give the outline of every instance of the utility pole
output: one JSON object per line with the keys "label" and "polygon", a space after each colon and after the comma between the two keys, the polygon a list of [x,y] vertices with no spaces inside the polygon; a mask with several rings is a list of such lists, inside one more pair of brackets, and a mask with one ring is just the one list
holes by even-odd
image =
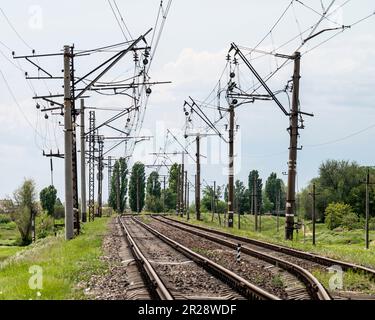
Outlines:
{"label": "utility pole", "polygon": [[184,211],[184,153],[183,151],[182,156],[181,174],[180,187],[181,187],[180,194],[180,215],[182,218]]}
{"label": "utility pole", "polygon": [[365,179],[366,189],[366,195],[365,216],[366,214],[365,223],[365,248],[368,249],[369,249],[369,244],[370,240],[369,235],[369,221],[370,217],[369,198],[369,186],[375,184],[370,182],[370,172],[369,168],[367,168],[366,181]]}
{"label": "utility pole", "polygon": [[86,200],[86,162],[85,157],[86,153],[85,138],[85,124],[84,99],[81,99],[80,114],[80,126],[81,134],[80,138],[81,142],[81,193],[81,206],[82,222],[86,222],[87,221]]}
{"label": "utility pole", "polygon": [[137,197],[136,199],[137,203],[137,214],[141,213],[140,212],[139,192],[139,171],[137,174],[137,189],[136,187]]}
{"label": "utility pole", "polygon": [[52,156],[50,159],[50,164],[51,178],[51,185],[53,186],[54,185],[53,180],[53,165]]}
{"label": "utility pole", "polygon": [[112,181],[112,157],[110,156],[108,156],[108,201],[109,203],[109,198],[111,193]]}
{"label": "utility pole", "polygon": [[279,189],[279,191],[277,195],[277,201],[276,205],[277,215],[277,233],[279,233],[279,224],[280,210],[281,194],[281,189]]}
{"label": "utility pole", "polygon": [[73,182],[72,151],[72,106],[71,91],[70,87],[71,81],[70,65],[71,55],[69,46],[64,46],[64,116],[64,132],[65,154],[64,161],[65,159],[65,236],[66,240],[72,239],[74,235],[73,208]]}
{"label": "utility pole", "polygon": [[253,176],[253,207],[254,213],[255,227],[255,231],[258,231],[258,216],[257,199],[257,179],[255,173]]}
{"label": "utility pole", "polygon": [[293,240],[294,223],[294,219],[296,207],[295,198],[296,169],[297,163],[298,126],[299,106],[299,93],[300,71],[300,58],[301,56],[299,52],[294,53],[294,63],[293,86],[292,109],[290,115],[290,127],[288,128],[290,136],[289,158],[288,167],[288,181],[286,203],[286,210],[285,217],[286,215],[285,236],[285,240]]}
{"label": "utility pole", "polygon": [[234,189],[234,184],[233,186],[234,180],[234,120],[235,114],[234,109],[234,105],[231,103],[229,106],[229,118],[230,116],[229,123],[229,164],[228,187],[228,227],[233,228],[233,221]]}
{"label": "utility pole", "polygon": [[176,215],[179,215],[180,211],[180,176],[181,178],[180,169],[180,165],[178,165],[177,169],[177,173],[176,190]]}
{"label": "utility pole", "polygon": [[191,183],[187,182],[187,219],[189,222],[190,218],[190,213],[189,198],[189,194],[190,184]]}
{"label": "utility pole", "polygon": [[164,174],[163,181],[163,212],[165,215],[165,200],[166,184],[166,177]]}
{"label": "utility pole", "polygon": [[312,196],[312,243],[315,247],[316,241],[316,203],[316,196],[320,194],[316,193],[316,186],[314,182],[312,188],[312,193],[309,194]]}
{"label": "utility pole", "polygon": [[195,195],[196,216],[197,221],[201,220],[200,209],[200,137],[201,136],[197,135],[196,140],[196,168]]}
{"label": "utility pole", "polygon": [[103,139],[100,135],[98,138],[99,151],[98,158],[98,172],[97,176],[98,184],[98,201],[97,216],[100,217],[102,216],[102,200],[103,172]]}
{"label": "utility pole", "polygon": [[117,212],[120,213],[121,213],[120,206],[120,168],[119,168],[116,173],[116,202]]}
{"label": "utility pole", "polygon": [[95,215],[95,111],[89,111],[89,135],[88,133],[89,146],[89,200],[88,207],[89,211],[89,221],[94,221]]}
{"label": "utility pole", "polygon": [[188,184],[187,171],[185,171],[185,194],[184,209],[185,209],[184,212],[187,216],[188,204]]}

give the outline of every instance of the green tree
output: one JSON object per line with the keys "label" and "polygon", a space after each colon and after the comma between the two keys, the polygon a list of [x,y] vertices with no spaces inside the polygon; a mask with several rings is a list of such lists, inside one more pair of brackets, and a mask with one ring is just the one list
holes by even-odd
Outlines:
{"label": "green tree", "polygon": [[220,186],[216,186],[216,190],[214,194],[214,191],[213,186],[207,186],[202,190],[203,196],[201,200],[201,210],[206,211],[212,211],[212,205],[216,198],[217,203],[222,196],[222,189]]}
{"label": "green tree", "polygon": [[[263,185],[262,180],[263,179],[259,178],[259,174],[257,170],[251,170],[249,174],[248,179],[248,183],[249,195],[251,199],[251,203],[253,200],[253,195],[256,194],[258,212],[262,212],[262,193]],[[254,179],[256,182],[256,189],[254,193],[254,190]]]}
{"label": "green tree", "polygon": [[42,208],[47,211],[48,215],[53,216],[54,212],[54,208],[56,203],[57,197],[57,191],[53,185],[51,185],[41,190],[40,195],[40,200]]}
{"label": "green tree", "polygon": [[133,166],[129,184],[129,201],[130,207],[132,211],[137,212],[137,195],[138,193],[139,207],[139,213],[143,209],[145,202],[145,169],[144,164],[140,162],[136,162]]}
{"label": "green tree", "polygon": [[[327,160],[319,167],[319,176],[311,180],[310,184],[301,193],[301,201],[304,210],[307,217],[311,217],[312,206],[310,192],[311,194],[313,182],[316,186],[316,190],[319,194],[316,198],[316,208],[317,214],[323,221],[326,208],[330,203],[339,202],[349,204],[360,216],[364,217],[365,213],[365,188],[364,181],[368,168],[360,166],[355,162],[331,160]],[[370,187],[370,212],[373,212],[375,200],[375,189],[372,184]],[[370,178],[373,182],[375,178],[375,170],[370,168]]]}
{"label": "green tree", "polygon": [[[113,167],[111,181],[111,186],[110,193],[108,201],[109,204],[115,211],[124,212],[126,204],[127,196],[128,180],[127,176],[128,174],[127,164],[125,158],[121,158],[116,161]],[[118,176],[119,178],[119,188],[120,208],[117,208],[117,192]]]}
{"label": "green tree", "polygon": [[156,171],[152,171],[147,180],[147,184],[146,188],[147,192],[146,199],[146,206],[149,211],[156,212],[161,212],[163,208],[163,205],[161,197],[161,184],[159,180],[159,175]]}
{"label": "green tree", "polygon": [[169,172],[168,187],[166,190],[165,199],[165,203],[166,209],[170,210],[174,210],[176,209],[177,199],[177,180],[179,169],[179,165],[175,162],[170,168]]}
{"label": "green tree", "polygon": [[281,179],[277,178],[277,174],[273,172],[270,175],[267,179],[265,185],[265,193],[272,204],[272,208],[268,211],[274,211],[276,210],[278,198],[280,197],[280,210],[283,210],[285,207],[286,198],[284,182]]}
{"label": "green tree", "polygon": [[244,214],[244,212],[249,211],[250,207],[250,202],[249,193],[245,186],[243,182],[239,180],[236,180],[234,186],[234,208],[236,212],[240,211],[240,214]]}
{"label": "green tree", "polygon": [[35,186],[35,182],[31,179],[27,179],[14,193],[14,203],[15,207],[11,214],[12,215],[12,219],[16,224],[21,237],[22,244],[29,244],[31,241],[31,234],[32,222],[35,217],[37,213],[37,201],[36,203],[37,195]]}
{"label": "green tree", "polygon": [[159,180],[159,176],[158,172],[154,171],[152,171],[147,180],[147,195],[154,196],[158,198],[162,197],[161,196],[161,184]]}

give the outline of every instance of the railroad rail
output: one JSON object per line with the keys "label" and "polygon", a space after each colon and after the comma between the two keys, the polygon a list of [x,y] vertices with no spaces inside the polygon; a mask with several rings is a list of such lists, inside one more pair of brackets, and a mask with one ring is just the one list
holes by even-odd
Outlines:
{"label": "railroad rail", "polygon": [[147,282],[151,285],[155,296],[159,299],[178,299],[162,280],[160,276],[156,271],[152,264],[146,257],[144,253],[142,253],[127,226],[130,221],[137,224],[155,236],[163,242],[204,269],[230,288],[245,299],[254,300],[280,300],[280,298],[264,290],[249,282],[245,279],[205,257],[195,252],[175,241],[165,236],[153,228],[133,217],[128,217],[123,220],[119,217],[119,222],[126,236],[134,251],[136,260],[138,260],[141,267],[144,267],[143,274],[148,278]]}
{"label": "railroad rail", "polygon": [[[244,253],[282,268],[298,277],[305,285],[310,294],[312,299],[319,300],[333,300],[322,284],[307,270],[294,263],[288,261],[246,246],[242,246],[241,251]],[[154,216],[152,217],[156,220],[185,231],[211,241],[215,242],[233,249],[236,249],[238,242],[229,241],[232,239],[240,240],[241,242],[246,243],[245,238],[232,236],[225,233],[211,232],[211,229],[207,229],[202,227],[194,226],[168,218],[160,219]],[[221,235],[223,237],[217,237],[217,235]]]}
{"label": "railroad rail", "polygon": [[118,221],[127,240],[129,242],[132,253],[136,261],[144,281],[147,285],[150,291],[151,297],[158,300],[173,300],[172,294],[169,291],[152,266],[143,254],[130,234],[129,230],[123,222],[119,216]]}
{"label": "railroad rail", "polygon": [[322,265],[326,267],[330,267],[334,265],[340,266],[344,272],[350,270],[354,272],[363,274],[369,276],[373,280],[375,280],[375,270],[367,267],[346,262],[306,252],[280,245],[270,243],[259,240],[252,239],[230,234],[225,232],[210,228],[194,225],[173,219],[163,216],[163,219],[194,228],[228,238],[237,240],[260,247],[268,249],[288,255],[293,256],[300,259],[306,260]]}

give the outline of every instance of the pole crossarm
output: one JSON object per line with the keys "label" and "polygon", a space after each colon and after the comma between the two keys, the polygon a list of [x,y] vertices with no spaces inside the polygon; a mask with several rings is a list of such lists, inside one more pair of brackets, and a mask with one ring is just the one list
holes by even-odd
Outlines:
{"label": "pole crossarm", "polygon": [[74,83],[75,85],[81,81],[109,63],[109,65],[101,72],[84,88],[81,91],[76,97],[77,100],[79,98],[88,90],[105,74],[115,65],[116,65],[118,61],[122,59],[128,52],[133,50],[138,43],[143,40],[146,44],[146,42],[145,38],[147,34],[151,32],[152,28],[151,28],[143,35],[142,35],[132,42],[129,46],[129,47],[121,51],[106,61],[96,68],[91,71],[83,77],[79,79]]}
{"label": "pole crossarm", "polygon": [[262,78],[251,64],[244,54],[242,52],[235,43],[232,43],[229,52],[233,50],[235,51],[235,55],[238,55],[243,61],[250,70],[252,72],[259,82],[267,92],[269,95],[275,102],[286,116],[289,116],[290,114],[283,106],[281,103]]}

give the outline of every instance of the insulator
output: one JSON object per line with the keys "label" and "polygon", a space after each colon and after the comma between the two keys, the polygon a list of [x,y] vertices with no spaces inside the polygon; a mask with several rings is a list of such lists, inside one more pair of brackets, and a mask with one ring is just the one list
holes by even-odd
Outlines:
{"label": "insulator", "polygon": [[38,102],[36,105],[37,110],[38,109],[40,109],[40,106]]}
{"label": "insulator", "polygon": [[151,88],[147,88],[146,90],[146,94],[149,95],[150,95],[152,91]]}
{"label": "insulator", "polygon": [[35,53],[35,49],[32,49],[32,53],[34,56]]}
{"label": "insulator", "polygon": [[145,58],[143,61],[143,64],[146,65],[148,64],[148,59]]}
{"label": "insulator", "polygon": [[63,116],[64,116],[64,112],[65,111],[61,110],[60,115]]}
{"label": "insulator", "polygon": [[234,78],[235,77],[235,73],[233,72],[230,73],[230,78]]}
{"label": "insulator", "polygon": [[48,115],[46,113],[44,116],[45,119],[48,119]]}
{"label": "insulator", "polygon": [[130,122],[132,120],[129,118],[127,118],[127,122]]}
{"label": "insulator", "polygon": [[50,105],[53,106],[54,106],[54,102],[51,102]]}
{"label": "insulator", "polygon": [[12,51],[12,56],[14,56],[15,55],[15,51]]}
{"label": "insulator", "polygon": [[188,116],[190,114],[187,112],[185,112],[185,116]]}
{"label": "insulator", "polygon": [[233,105],[235,105],[239,102],[238,101],[237,99],[233,99],[232,102]]}

